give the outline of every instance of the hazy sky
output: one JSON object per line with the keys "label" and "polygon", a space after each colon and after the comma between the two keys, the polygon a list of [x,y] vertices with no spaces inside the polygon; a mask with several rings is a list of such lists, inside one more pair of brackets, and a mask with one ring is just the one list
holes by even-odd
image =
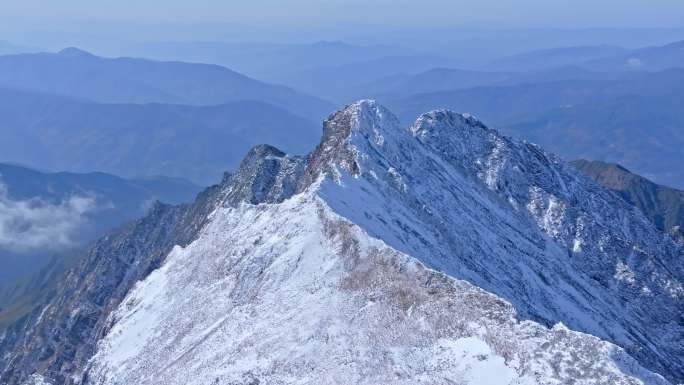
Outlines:
{"label": "hazy sky", "polygon": [[63,22],[85,21],[172,22],[239,22],[247,24],[264,23],[292,26],[304,24],[353,23],[387,25],[396,25],[409,23],[445,25],[527,27],[682,27],[684,18],[684,0],[468,0],[244,0],[0,0],[0,23],[27,23],[34,26]]}
{"label": "hazy sky", "polygon": [[[684,0],[412,0],[136,0],[0,0],[0,39],[29,46],[50,49],[71,45],[116,50],[116,46],[140,42],[183,40],[264,41],[307,41],[340,39],[358,43],[367,39],[371,43],[385,42],[407,44],[412,40],[421,45],[425,42],[454,39],[481,39],[452,31],[459,29],[519,29],[552,28],[557,30],[597,28],[608,29],[640,28],[679,29],[675,32],[623,32],[614,36],[604,33],[587,37],[571,35],[561,39],[548,37],[549,45],[561,45],[597,43],[643,45],[657,44],[684,38]],[[523,43],[529,38],[526,34],[514,38]],[[487,39],[511,38],[506,34]]]}

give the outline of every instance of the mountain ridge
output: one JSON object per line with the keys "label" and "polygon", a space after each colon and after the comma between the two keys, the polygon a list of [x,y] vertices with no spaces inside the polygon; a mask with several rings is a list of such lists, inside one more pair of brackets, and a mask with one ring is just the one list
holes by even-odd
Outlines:
{"label": "mountain ridge", "polygon": [[97,103],[73,98],[0,88],[0,113],[4,116],[5,129],[0,136],[0,150],[3,154],[3,161],[15,161],[32,167],[58,169],[80,172],[101,171],[129,177],[144,174],[151,175],[158,174],[187,178],[204,185],[215,183],[226,169],[237,166],[243,154],[260,141],[269,141],[291,152],[305,151],[317,142],[319,130],[316,124],[275,105],[257,101],[240,101],[214,106],[195,106],[154,103],[141,105],[126,103]]}
{"label": "mountain ridge", "polygon": [[[510,383],[563,383],[573,379],[579,384],[668,384],[667,380],[644,369],[656,370],[672,380],[681,379],[684,364],[679,360],[676,318],[682,306],[682,249],[653,226],[642,213],[539,147],[504,137],[471,116],[438,110],[423,114],[405,130],[391,112],[371,101],[360,101],[332,114],[325,122],[321,142],[308,157],[290,156],[270,146],[257,146],[247,154],[238,170],[204,193],[197,215],[181,214],[192,226],[172,221],[162,228],[185,229],[193,234],[180,243],[162,235],[163,248],[154,251],[154,267],[128,280],[108,306],[79,306],[75,300],[67,310],[47,305],[52,317],[84,318],[92,310],[97,324],[69,324],[73,331],[86,333],[87,345],[76,365],[68,364],[68,355],[48,354],[50,367],[69,383],[91,384],[232,382],[241,384],[306,382],[359,383],[471,382],[488,372]],[[7,375],[15,381],[35,373],[39,360],[18,351]],[[46,348],[29,333],[0,341],[11,345],[23,340],[45,354]],[[34,313],[41,331],[56,327]],[[144,251],[133,257],[133,267],[149,259]],[[82,291],[82,296],[108,296],[95,289]]]}
{"label": "mountain ridge", "polygon": [[217,105],[243,100],[258,100],[272,104],[313,120],[318,120],[334,109],[332,105],[321,99],[303,94],[288,87],[266,83],[246,76],[219,65],[170,61],[158,61],[129,57],[111,58],[100,57],[71,46],[57,53],[16,54],[0,56],[0,86],[80,98],[103,103],[162,103],[200,105]]}

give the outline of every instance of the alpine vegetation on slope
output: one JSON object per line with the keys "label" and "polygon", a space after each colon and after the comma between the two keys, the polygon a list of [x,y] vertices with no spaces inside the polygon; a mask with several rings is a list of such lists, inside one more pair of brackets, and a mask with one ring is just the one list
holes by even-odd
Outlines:
{"label": "alpine vegetation on slope", "polygon": [[[471,117],[440,110],[423,115],[407,131],[389,111],[371,101],[360,101],[328,117],[320,145],[307,157],[289,156],[270,146],[257,146],[247,156],[236,173],[202,195],[195,206],[181,207],[158,226],[135,225],[139,235],[119,234],[120,242],[144,244],[145,231],[154,231],[157,247],[137,247],[135,255],[125,256],[129,247],[115,247],[106,239],[100,245],[97,272],[83,265],[64,283],[61,293],[12,333],[2,349],[3,380],[10,383],[147,384],[416,384],[666,384],[684,379],[681,347],[682,249],[645,219],[639,211],[536,146],[510,141]],[[82,300],[70,300],[68,290],[86,279],[91,283],[78,292]],[[63,343],[81,338],[87,348],[62,349]],[[128,263],[102,261],[110,248],[111,258]]]}

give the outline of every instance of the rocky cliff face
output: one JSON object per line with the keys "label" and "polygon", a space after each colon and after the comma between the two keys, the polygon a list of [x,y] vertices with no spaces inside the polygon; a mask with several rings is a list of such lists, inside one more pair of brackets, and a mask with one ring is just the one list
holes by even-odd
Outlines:
{"label": "rocky cliff face", "polygon": [[670,234],[679,242],[684,243],[684,191],[656,184],[645,178],[631,172],[620,165],[603,162],[580,159],[570,163],[602,186],[615,192],[628,202],[639,208],[661,230]]}
{"label": "rocky cliff face", "polygon": [[150,217],[101,242],[90,253],[86,264],[73,271],[42,314],[34,314],[2,338],[2,378],[10,383],[151,384],[431,383],[510,384],[664,384],[684,380],[682,248],[653,226],[640,211],[534,145],[512,141],[469,116],[438,110],[423,115],[409,128],[401,128],[392,113],[371,101],[361,101],[336,112],[325,122],[321,144],[307,157],[289,156],[267,145],[252,149],[237,172],[200,196],[195,205],[160,209]]}

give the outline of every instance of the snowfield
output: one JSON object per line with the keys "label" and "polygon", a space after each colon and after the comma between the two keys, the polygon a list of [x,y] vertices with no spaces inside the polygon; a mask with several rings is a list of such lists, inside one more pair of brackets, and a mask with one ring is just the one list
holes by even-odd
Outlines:
{"label": "snowfield", "polygon": [[519,322],[511,305],[469,284],[430,270],[414,259],[391,248],[335,213],[310,190],[279,204],[247,205],[218,209],[198,240],[185,249],[177,248],[169,256],[164,266],[137,285],[114,315],[116,321],[93,360],[89,382],[99,384],[411,384],[564,384],[574,378],[576,384],[666,384],[661,377],[648,373],[616,346],[560,326],[549,329],[532,322]]}

